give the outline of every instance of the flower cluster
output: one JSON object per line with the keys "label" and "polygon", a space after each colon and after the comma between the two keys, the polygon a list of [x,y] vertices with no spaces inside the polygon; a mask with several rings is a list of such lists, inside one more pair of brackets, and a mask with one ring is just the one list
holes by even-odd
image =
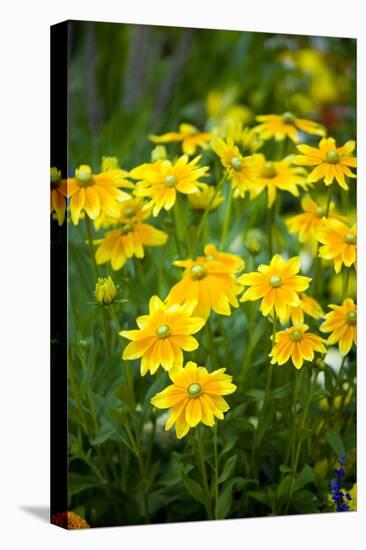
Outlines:
{"label": "flower cluster", "polygon": [[335,469],[335,479],[331,480],[330,485],[330,489],[329,493],[336,507],[336,511],[339,512],[349,511],[351,498],[350,494],[342,489],[344,481],[345,476],[345,472],[344,467],[346,463],[345,460],[346,456],[344,453],[338,460],[340,467]]}

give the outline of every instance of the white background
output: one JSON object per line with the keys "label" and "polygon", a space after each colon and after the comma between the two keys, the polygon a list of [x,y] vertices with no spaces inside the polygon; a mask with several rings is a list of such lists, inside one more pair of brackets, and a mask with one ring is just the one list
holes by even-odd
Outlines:
{"label": "white background", "polygon": [[88,530],[75,532],[67,532],[49,525],[46,518],[49,495],[49,160],[49,25],[67,19],[82,19],[290,33],[357,37],[359,57],[359,120],[358,153],[360,161],[359,178],[359,236],[361,258],[359,262],[359,305],[365,309],[365,162],[365,31],[361,0],[267,0],[243,1],[225,0],[221,2],[190,0],[181,1],[135,0],[131,2],[102,0],[44,2],[36,0],[22,2],[14,0],[2,5],[1,23],[0,128],[1,147],[0,184],[0,278],[0,385],[0,546],[6,550],[28,548],[47,549],[72,548],[83,549],[140,548],[145,543],[149,549],[170,550],[206,548],[247,548],[296,549],[363,548],[362,538],[365,531],[366,448],[365,441],[366,344],[364,314],[360,319],[359,372],[358,512],[300,517],[239,520],[204,523]]}

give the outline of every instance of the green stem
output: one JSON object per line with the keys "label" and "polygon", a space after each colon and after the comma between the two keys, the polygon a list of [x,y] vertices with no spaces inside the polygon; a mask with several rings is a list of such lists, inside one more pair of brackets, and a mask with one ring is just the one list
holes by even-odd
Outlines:
{"label": "green stem", "polygon": [[319,251],[319,243],[318,241],[315,253],[315,258],[314,275],[312,283],[312,295],[315,296],[317,295],[318,285],[319,285],[319,281],[321,270],[321,258],[318,253]]}
{"label": "green stem", "polygon": [[95,257],[93,241],[92,232],[91,222],[88,216],[86,214],[85,216],[85,223],[88,241],[89,249],[89,251],[95,275],[95,279],[97,280],[99,275],[99,272]]}
{"label": "green stem", "polygon": [[197,230],[195,243],[194,250],[196,252],[201,234],[206,222],[207,217],[210,211],[210,209],[216,197],[219,193],[223,185],[226,180],[226,173],[224,173],[224,174],[216,188],[216,189],[211,198],[201,218],[201,220]]}
{"label": "green stem", "polygon": [[267,209],[267,221],[268,241],[268,246],[269,258],[270,260],[273,256],[273,236],[272,231],[273,227],[273,211],[272,207],[268,208]]}
{"label": "green stem", "polygon": [[214,480],[214,516],[217,520],[219,493],[218,481],[219,473],[219,465],[218,452],[217,439],[218,425],[216,421],[213,429],[214,433],[214,471],[215,473]]}
{"label": "green stem", "polygon": [[186,250],[189,257],[192,257],[192,249],[188,230],[186,221],[183,216],[180,203],[180,199],[177,194],[175,205],[173,209],[177,227],[179,232],[178,233],[178,240],[181,232],[182,237],[186,244]]}
{"label": "green stem", "polygon": [[[110,316],[118,334],[121,330],[118,318],[114,310],[113,304],[110,304],[107,308]],[[125,373],[125,378],[127,383],[130,388],[133,388],[133,379],[131,370],[129,366],[125,360],[123,360],[123,365]]]}
{"label": "green stem", "polygon": [[328,189],[327,203],[326,208],[326,214],[325,214],[328,219],[329,217],[329,215],[331,203],[332,193],[332,189],[331,184]]}
{"label": "green stem", "polygon": [[243,361],[239,378],[241,385],[244,385],[247,375],[248,369],[249,369],[252,351],[252,338],[255,326],[254,323],[255,320],[256,306],[255,302],[250,302],[249,304],[250,310],[247,327],[248,333],[246,349],[244,355],[244,359]]}
{"label": "green stem", "polygon": [[212,363],[214,368],[218,369],[218,360],[216,347],[214,341],[213,333],[210,319],[208,317],[206,324],[208,339],[208,345],[210,353]]}
{"label": "green stem", "polygon": [[203,486],[205,494],[206,508],[208,516],[208,519],[214,519],[212,509],[210,493],[209,488],[206,468],[204,456],[204,450],[202,438],[202,433],[199,425],[196,429],[197,438],[198,458],[198,464],[201,474]]}
{"label": "green stem", "polygon": [[343,284],[342,301],[344,301],[347,297],[349,284],[350,274],[350,268],[345,267],[343,273]]}
{"label": "green stem", "polygon": [[223,250],[225,246],[228,234],[230,222],[231,211],[232,207],[233,191],[233,187],[231,184],[227,200],[226,210],[225,215],[222,232],[221,238],[221,242],[220,246],[221,250]]}

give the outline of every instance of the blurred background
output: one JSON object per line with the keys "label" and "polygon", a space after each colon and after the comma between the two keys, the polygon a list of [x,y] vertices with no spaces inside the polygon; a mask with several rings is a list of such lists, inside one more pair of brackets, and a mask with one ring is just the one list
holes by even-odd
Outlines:
{"label": "blurred background", "polygon": [[246,32],[86,22],[73,22],[70,26],[70,71],[69,80],[70,118],[70,173],[81,163],[91,164],[95,169],[99,168],[102,155],[117,156],[123,168],[128,169],[150,158],[151,145],[148,140],[148,134],[176,130],[180,122],[189,122],[202,130],[229,119],[242,120],[243,124],[253,125],[255,115],[291,111],[302,117],[313,119],[325,125],[332,136],[343,140],[354,138],[355,116],[356,41],[352,39]]}

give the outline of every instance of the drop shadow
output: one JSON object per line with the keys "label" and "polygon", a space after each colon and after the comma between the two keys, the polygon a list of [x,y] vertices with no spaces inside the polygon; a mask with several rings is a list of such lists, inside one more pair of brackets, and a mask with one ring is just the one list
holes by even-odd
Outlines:
{"label": "drop shadow", "polygon": [[49,506],[20,506],[20,509],[25,512],[32,515],[37,518],[43,521],[44,522],[49,523],[50,521],[50,511]]}

